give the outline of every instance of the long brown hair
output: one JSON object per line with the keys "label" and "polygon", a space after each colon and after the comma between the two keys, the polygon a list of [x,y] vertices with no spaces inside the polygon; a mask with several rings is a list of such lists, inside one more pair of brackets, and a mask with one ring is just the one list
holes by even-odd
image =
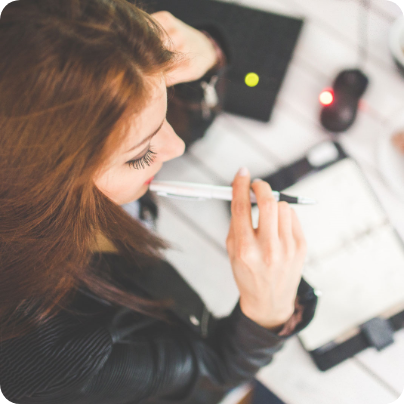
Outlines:
{"label": "long brown hair", "polygon": [[157,73],[165,72],[173,66],[174,56],[162,43],[162,31],[145,12],[125,0],[21,0],[9,4],[3,11],[0,21],[0,327],[0,342],[19,335],[56,314],[82,284],[107,300],[144,312],[152,312],[155,304],[139,298],[113,284],[107,275],[97,273],[89,264],[96,233],[104,234],[121,254],[132,257],[139,253],[158,258],[165,243],[147,230],[95,187],[92,179],[96,171],[117,145],[128,117],[145,107],[150,92],[147,77]]}

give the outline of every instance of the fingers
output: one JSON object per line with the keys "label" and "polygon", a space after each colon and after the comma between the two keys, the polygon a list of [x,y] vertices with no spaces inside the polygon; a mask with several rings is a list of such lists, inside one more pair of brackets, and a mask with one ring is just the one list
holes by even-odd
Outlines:
{"label": "fingers", "polygon": [[177,59],[174,69],[170,73],[166,83],[168,87],[179,83],[195,81],[202,77],[216,64],[217,60],[216,50],[209,38],[203,33],[178,19],[168,12],[163,11],[152,14],[155,21],[164,29],[163,38],[165,46],[170,50],[176,53]]}
{"label": "fingers", "polygon": [[226,241],[226,247],[230,257],[233,255],[234,251],[234,234],[233,217],[230,222],[230,225],[228,235]]}
{"label": "fingers", "polygon": [[176,51],[180,53],[184,45],[186,38],[184,35],[186,28],[192,29],[180,20],[170,13],[166,11],[161,11],[152,14],[152,16],[160,25],[164,29],[166,37],[165,39],[170,47],[170,49]]}
{"label": "fingers", "polygon": [[299,249],[304,256],[306,245],[302,228],[295,212],[287,202],[277,202],[273,196],[271,187],[267,182],[260,180],[255,180],[251,186],[257,198],[257,202],[259,210],[259,220],[257,232],[262,241],[270,244],[277,240],[280,241],[286,254],[286,258],[293,259]]}
{"label": "fingers", "polygon": [[256,196],[259,213],[259,219],[257,232],[265,241],[278,240],[278,204],[273,195],[271,187],[267,182],[260,180],[255,180],[252,184],[252,188]]}
{"label": "fingers", "polygon": [[252,224],[250,194],[250,174],[246,168],[241,168],[237,174],[233,182],[233,196],[231,206],[233,230],[236,240],[236,245],[240,241],[244,243],[252,240],[254,234]]}
{"label": "fingers", "polygon": [[178,20],[170,13],[166,11],[161,11],[151,14],[154,19],[160,26],[163,30],[163,34],[164,36],[163,40],[166,47],[170,50],[174,51],[176,48],[174,38],[175,33],[176,34]]}
{"label": "fingers", "polygon": [[165,28],[166,28],[166,26],[168,31],[175,21],[177,21],[176,17],[169,12],[167,11],[157,11],[159,12],[152,13],[151,16],[157,21]]}
{"label": "fingers", "polygon": [[296,247],[295,241],[292,228],[292,209],[287,202],[279,202],[278,206],[279,208],[279,227],[278,229],[279,233],[279,237],[285,249],[286,257],[290,259],[294,258]]}
{"label": "fingers", "polygon": [[307,250],[307,245],[303,230],[301,226],[300,222],[296,213],[294,210],[291,211],[292,215],[292,229],[293,235],[298,253],[304,258],[306,256]]}

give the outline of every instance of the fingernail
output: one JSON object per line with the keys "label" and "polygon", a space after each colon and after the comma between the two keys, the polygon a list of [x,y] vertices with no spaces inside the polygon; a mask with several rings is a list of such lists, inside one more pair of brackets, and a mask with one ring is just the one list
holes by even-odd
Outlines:
{"label": "fingernail", "polygon": [[238,176],[248,176],[249,172],[249,170],[245,167],[241,167],[243,168],[240,168],[238,172]]}
{"label": "fingernail", "polygon": [[252,181],[253,183],[258,182],[262,182],[263,180],[259,178],[257,178]]}

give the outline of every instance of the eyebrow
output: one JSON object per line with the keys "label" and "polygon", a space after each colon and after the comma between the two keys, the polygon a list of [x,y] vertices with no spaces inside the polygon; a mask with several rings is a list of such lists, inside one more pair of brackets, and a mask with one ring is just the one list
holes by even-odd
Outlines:
{"label": "eyebrow", "polygon": [[151,134],[141,141],[141,142],[134,146],[126,152],[129,152],[137,148],[145,143],[149,140],[154,136],[157,134],[157,133],[162,127],[165,121],[165,119],[164,119],[158,128]]}

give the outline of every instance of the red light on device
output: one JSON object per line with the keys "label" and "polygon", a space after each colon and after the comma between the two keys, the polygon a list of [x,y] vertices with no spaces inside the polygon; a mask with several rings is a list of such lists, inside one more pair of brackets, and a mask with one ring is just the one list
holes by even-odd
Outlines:
{"label": "red light on device", "polygon": [[331,105],[333,103],[334,99],[334,95],[332,91],[333,90],[325,90],[320,94],[319,99],[320,103],[325,106]]}

